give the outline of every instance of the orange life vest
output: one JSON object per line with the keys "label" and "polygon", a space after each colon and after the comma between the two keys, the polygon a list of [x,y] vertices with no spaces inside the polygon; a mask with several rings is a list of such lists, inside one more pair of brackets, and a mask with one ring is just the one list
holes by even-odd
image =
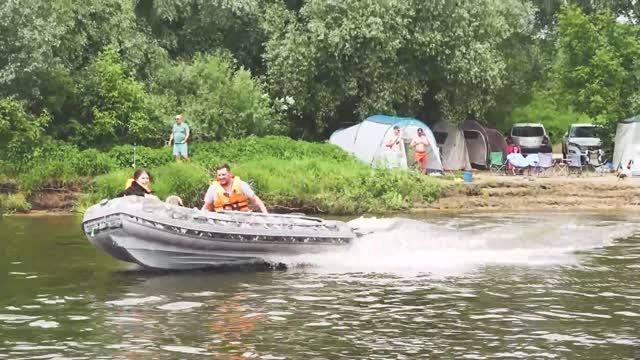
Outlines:
{"label": "orange life vest", "polygon": [[232,181],[233,181],[231,193],[227,193],[226,191],[217,181],[213,184],[216,188],[217,194],[216,199],[213,205],[215,211],[229,210],[242,211],[250,211],[248,204],[248,200],[246,196],[243,192],[240,186],[240,177],[235,176]]}

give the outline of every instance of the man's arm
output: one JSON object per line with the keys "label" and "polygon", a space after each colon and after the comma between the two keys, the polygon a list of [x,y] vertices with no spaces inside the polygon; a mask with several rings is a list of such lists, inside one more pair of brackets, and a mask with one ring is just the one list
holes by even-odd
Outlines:
{"label": "man's arm", "polygon": [[393,137],[389,138],[388,138],[385,144],[388,147],[392,147],[397,140],[397,138]]}
{"label": "man's arm", "polygon": [[266,207],[261,199],[256,195],[254,195],[252,199],[252,202],[257,205],[260,209],[262,213],[268,213]]}
{"label": "man's arm", "polygon": [[203,211],[213,211],[210,209],[214,209],[213,205],[215,201],[217,194],[214,189],[210,186],[207,191],[204,198],[204,204],[202,208],[200,209]]}
{"label": "man's arm", "polygon": [[246,182],[242,181],[240,185],[242,190],[245,195],[252,203],[252,204],[257,205],[260,209],[262,213],[268,213],[266,207],[262,201],[255,193],[251,188]]}
{"label": "man's arm", "polygon": [[172,129],[169,140],[169,146],[173,140],[174,132],[173,134],[173,129]]}

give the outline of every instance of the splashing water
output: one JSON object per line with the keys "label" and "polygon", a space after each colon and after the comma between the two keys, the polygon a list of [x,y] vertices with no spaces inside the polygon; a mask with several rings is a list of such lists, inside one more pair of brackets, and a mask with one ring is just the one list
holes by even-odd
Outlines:
{"label": "splashing water", "polygon": [[462,274],[486,265],[515,265],[534,266],[579,265],[579,252],[608,246],[614,239],[629,236],[637,230],[637,225],[619,222],[591,223],[586,218],[578,222],[567,216],[538,216],[534,217],[457,218],[448,222],[430,222],[401,218],[360,218],[348,222],[351,226],[366,234],[355,241],[347,251],[272,259],[291,266],[312,265],[313,269],[334,272],[358,272],[406,274],[410,275],[425,274],[446,276]]}

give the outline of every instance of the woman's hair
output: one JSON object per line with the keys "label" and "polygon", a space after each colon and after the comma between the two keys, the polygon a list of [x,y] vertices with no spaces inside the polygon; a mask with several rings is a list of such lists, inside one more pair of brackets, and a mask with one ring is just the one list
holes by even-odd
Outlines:
{"label": "woman's hair", "polygon": [[133,179],[137,181],[140,176],[144,173],[146,173],[149,177],[150,183],[153,179],[153,178],[150,172],[147,170],[143,168],[136,170],[133,175]]}

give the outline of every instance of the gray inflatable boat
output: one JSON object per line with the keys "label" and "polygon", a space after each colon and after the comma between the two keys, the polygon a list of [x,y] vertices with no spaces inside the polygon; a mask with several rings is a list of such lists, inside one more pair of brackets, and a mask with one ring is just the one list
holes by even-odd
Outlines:
{"label": "gray inflatable boat", "polygon": [[269,214],[228,211],[215,213],[171,205],[154,198],[128,196],[102,201],[86,210],[83,220],[83,230],[92,244],[119,260],[140,264],[145,267],[159,269],[193,269],[225,265],[260,263],[281,255],[295,255],[333,251],[346,248],[356,236],[355,230],[343,222],[292,214]]}

